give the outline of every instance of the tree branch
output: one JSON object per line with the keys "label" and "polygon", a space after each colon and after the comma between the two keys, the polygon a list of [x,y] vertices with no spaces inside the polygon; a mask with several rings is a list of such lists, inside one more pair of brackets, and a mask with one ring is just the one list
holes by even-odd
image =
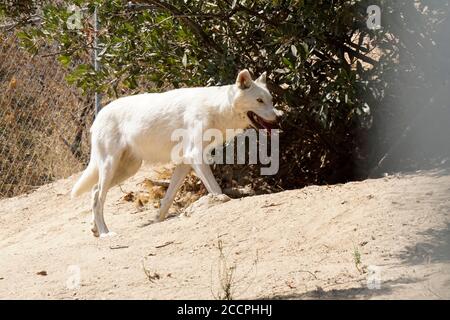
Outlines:
{"label": "tree branch", "polygon": [[353,49],[349,47],[345,44],[339,44],[339,48],[340,47],[351,56],[356,57],[356,58],[361,60],[372,65],[376,65],[378,62],[375,60]]}
{"label": "tree branch", "polygon": [[183,23],[190,29],[199,40],[219,53],[222,54],[224,53],[223,49],[212,40],[204,31],[201,26],[194,21],[186,15],[182,13],[179,9],[172,5],[168,3],[158,0],[136,0],[136,2],[146,4],[153,5],[157,8],[168,12],[179,19]]}

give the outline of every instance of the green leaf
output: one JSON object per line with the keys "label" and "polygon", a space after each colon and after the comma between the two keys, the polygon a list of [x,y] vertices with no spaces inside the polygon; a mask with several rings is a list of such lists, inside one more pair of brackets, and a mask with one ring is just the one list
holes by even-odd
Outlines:
{"label": "green leaf", "polygon": [[60,55],[58,58],[58,59],[63,65],[63,66],[67,67],[70,63],[71,61],[71,57],[68,55]]}
{"label": "green leaf", "polygon": [[293,63],[286,57],[282,57],[282,61],[284,65],[288,67],[289,69],[293,69]]}

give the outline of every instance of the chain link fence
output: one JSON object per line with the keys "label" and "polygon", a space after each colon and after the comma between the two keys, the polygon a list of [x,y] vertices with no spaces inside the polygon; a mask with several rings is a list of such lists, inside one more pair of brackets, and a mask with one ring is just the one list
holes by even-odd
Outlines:
{"label": "chain link fence", "polygon": [[89,159],[89,128],[93,120],[94,114],[92,99],[81,94],[76,88],[69,86],[65,80],[66,71],[59,64],[55,57],[50,54],[45,58],[45,51],[37,56],[33,56],[21,48],[15,32],[0,33],[0,198],[15,196],[32,190],[39,186],[70,175],[81,170]]}

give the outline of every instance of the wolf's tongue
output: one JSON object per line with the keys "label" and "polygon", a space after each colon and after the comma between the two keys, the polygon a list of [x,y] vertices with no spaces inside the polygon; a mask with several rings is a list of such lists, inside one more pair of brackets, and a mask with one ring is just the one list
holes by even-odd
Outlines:
{"label": "wolf's tongue", "polygon": [[268,125],[263,121],[262,123],[261,123],[263,127],[267,130],[268,134],[271,135],[271,127]]}

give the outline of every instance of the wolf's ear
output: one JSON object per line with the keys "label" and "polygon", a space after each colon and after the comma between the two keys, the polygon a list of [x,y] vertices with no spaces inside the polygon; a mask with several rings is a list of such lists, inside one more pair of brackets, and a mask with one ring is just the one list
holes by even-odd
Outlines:
{"label": "wolf's ear", "polygon": [[265,72],[263,72],[256,80],[255,82],[257,82],[261,84],[266,85],[266,81],[267,73]]}
{"label": "wolf's ear", "polygon": [[252,79],[250,74],[248,70],[247,69],[243,69],[245,70],[240,71],[237,77],[236,81],[236,85],[241,89],[246,89],[250,87],[252,83]]}

